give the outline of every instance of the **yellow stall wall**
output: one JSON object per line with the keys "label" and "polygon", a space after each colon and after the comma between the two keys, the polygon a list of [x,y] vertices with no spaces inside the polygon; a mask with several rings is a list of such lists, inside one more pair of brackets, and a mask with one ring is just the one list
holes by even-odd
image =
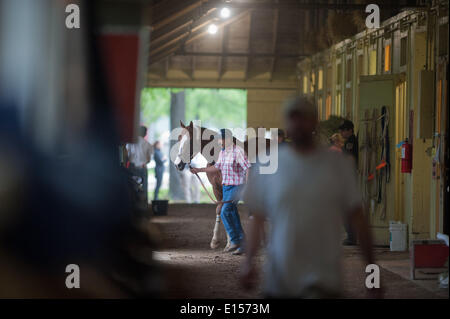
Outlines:
{"label": "yellow stall wall", "polygon": [[283,117],[283,104],[286,99],[296,93],[296,90],[286,89],[248,89],[247,94],[247,126],[253,128],[264,127],[268,129],[273,128],[284,128]]}
{"label": "yellow stall wall", "polygon": [[[424,139],[420,138],[418,133],[419,121],[419,111],[418,107],[419,93],[419,72],[423,69],[426,62],[426,32],[416,32],[414,36],[414,50],[412,55],[413,61],[412,65],[413,79],[412,88],[414,112],[414,130],[412,174],[412,213],[409,227],[410,239],[426,239],[430,237],[430,227],[431,171],[432,166],[431,159],[431,154],[432,138]],[[428,98],[433,99],[433,95]]]}
{"label": "yellow stall wall", "polygon": [[[396,133],[395,90],[396,77],[388,75],[374,76],[361,76],[359,90],[360,101],[359,112],[359,119],[353,119],[359,123],[358,137],[360,150],[359,157],[359,169],[361,188],[365,202],[366,210],[369,215],[370,222],[374,236],[374,243],[377,245],[389,245],[389,221],[394,220],[399,220],[403,214],[396,205],[396,198],[401,199],[403,195],[400,191],[402,180],[398,180],[398,176],[396,172],[398,169],[395,150]],[[383,183],[383,188],[381,200],[379,204],[377,193],[378,188],[376,179],[369,181],[367,179],[368,175],[375,172],[375,167],[381,163],[381,146],[375,144],[381,134],[381,122],[376,120],[381,114],[381,110],[382,106],[386,106],[388,110],[389,121],[390,165],[390,181],[384,184],[385,176],[382,177]]]}

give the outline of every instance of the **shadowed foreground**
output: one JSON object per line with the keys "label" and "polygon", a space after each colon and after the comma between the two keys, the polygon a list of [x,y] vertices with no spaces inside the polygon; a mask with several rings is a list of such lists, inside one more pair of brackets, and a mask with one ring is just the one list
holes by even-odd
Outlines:
{"label": "shadowed foreground", "polygon": [[[162,234],[162,246],[155,254],[155,258],[167,267],[172,280],[168,284],[169,296],[175,298],[261,298],[261,284],[256,290],[248,292],[241,290],[237,280],[239,269],[243,256],[235,256],[222,252],[225,242],[225,234],[222,226],[220,249],[211,250],[209,246],[215,219],[214,205],[202,204],[198,205],[170,204],[168,216],[153,217],[152,222],[158,227]],[[376,261],[380,266],[382,287],[384,287],[385,298],[448,298],[448,290],[440,290],[436,288],[436,280],[412,281],[407,278],[408,253],[389,252],[388,248],[375,248]],[[345,298],[368,298],[365,286],[366,275],[358,247],[345,247],[343,265]],[[239,209],[244,230],[248,225],[248,212],[242,204]],[[255,261],[262,266],[264,261],[265,255],[263,250]]]}

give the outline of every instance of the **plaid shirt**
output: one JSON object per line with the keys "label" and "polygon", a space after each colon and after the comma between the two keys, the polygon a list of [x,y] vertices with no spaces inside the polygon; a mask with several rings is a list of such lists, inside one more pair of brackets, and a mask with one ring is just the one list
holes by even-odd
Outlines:
{"label": "plaid shirt", "polygon": [[243,150],[235,145],[234,144],[232,149],[221,150],[219,157],[215,165],[216,168],[220,169],[222,176],[222,185],[239,185],[244,184],[245,180],[245,173],[247,169],[251,166],[246,157]]}

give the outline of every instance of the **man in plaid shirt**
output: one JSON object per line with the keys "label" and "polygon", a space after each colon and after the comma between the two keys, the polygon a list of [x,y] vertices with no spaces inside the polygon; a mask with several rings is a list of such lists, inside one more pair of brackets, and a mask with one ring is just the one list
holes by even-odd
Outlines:
{"label": "man in plaid shirt", "polygon": [[204,168],[192,168],[191,173],[206,172],[213,172],[220,169],[222,175],[223,201],[231,201],[233,202],[224,203],[221,210],[221,218],[230,240],[231,244],[225,251],[240,255],[243,251],[241,245],[244,238],[244,233],[241,224],[239,214],[237,208],[237,204],[242,187],[247,180],[248,174],[248,170],[251,166],[246,157],[244,151],[233,143],[232,134],[230,130],[221,129],[222,145],[222,149],[215,165]]}

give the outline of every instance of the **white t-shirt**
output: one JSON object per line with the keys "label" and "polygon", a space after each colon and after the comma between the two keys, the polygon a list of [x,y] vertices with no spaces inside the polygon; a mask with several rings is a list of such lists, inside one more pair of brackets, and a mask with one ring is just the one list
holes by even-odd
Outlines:
{"label": "white t-shirt", "polygon": [[137,167],[142,167],[148,163],[149,163],[153,154],[153,146],[142,137],[139,135],[137,143],[127,144],[126,147],[128,153],[128,157],[131,163],[132,163]]}
{"label": "white t-shirt", "polygon": [[320,148],[309,155],[301,155],[289,146],[284,146],[279,149],[279,163],[277,173],[269,175],[259,175],[255,169],[251,174],[246,189],[244,199],[252,213],[262,213],[268,218],[271,228],[265,279],[265,292],[270,295],[298,297],[303,296],[309,287],[319,287],[331,293],[339,293],[341,286],[341,251],[342,223],[350,211],[361,204],[361,197],[356,178],[356,172],[351,160],[341,154]]}

